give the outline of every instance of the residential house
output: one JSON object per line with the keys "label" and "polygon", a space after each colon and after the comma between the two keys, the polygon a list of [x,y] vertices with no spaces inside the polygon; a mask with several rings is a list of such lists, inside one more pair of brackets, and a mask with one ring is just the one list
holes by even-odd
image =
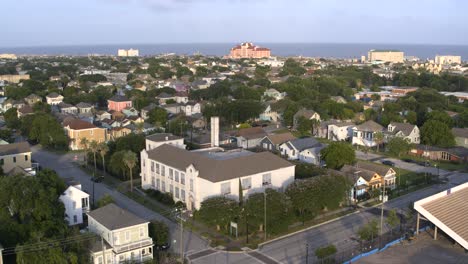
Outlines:
{"label": "residential house", "polygon": [[456,143],[456,147],[457,146],[468,148],[468,128],[452,128],[452,134],[454,135]]}
{"label": "residential house", "polygon": [[235,199],[239,199],[239,180],[244,197],[257,192],[262,192],[267,188],[273,188],[283,190],[294,181],[295,165],[269,152],[254,153],[247,151],[228,151],[224,152],[204,151],[191,152],[169,144],[163,144],[158,147],[150,150],[142,150],[141,155],[141,176],[143,189],[154,189],[171,194],[175,201],[180,201],[186,204],[188,210],[200,209],[201,203],[208,198],[220,196],[230,197]]}
{"label": "residential house", "polygon": [[30,105],[26,105],[21,108],[17,110],[18,119],[19,118],[20,118],[24,116],[29,115],[34,113],[33,109]]}
{"label": "residential house", "polygon": [[423,145],[414,145],[408,154],[412,155],[432,160],[437,161],[463,162],[468,162],[468,148],[463,147],[443,148],[431,146]]}
{"label": "residential house", "polygon": [[65,209],[65,218],[69,226],[83,224],[83,216],[90,211],[91,205],[90,207],[89,199],[90,195],[83,191],[80,183],[71,183],[61,196],[59,198],[64,205]]}
{"label": "residential house", "polygon": [[55,92],[53,92],[46,96],[46,100],[47,104],[52,105],[58,105],[62,102],[63,102],[64,97],[61,95]]}
{"label": "residential house", "polygon": [[408,124],[410,123],[405,123],[391,122],[388,126],[385,135],[386,142],[390,141],[392,137],[400,137],[406,139],[409,143],[414,144],[419,144],[420,142],[420,133],[419,129],[416,125]]}
{"label": "residential house", "polygon": [[249,128],[246,128],[238,130],[235,134],[235,138],[237,143],[237,147],[239,147],[245,149],[254,148],[259,145],[262,139],[267,135],[265,131],[264,131],[262,127],[253,127]]}
{"label": "residential house", "polygon": [[108,131],[108,136],[109,140],[115,141],[117,139],[124,136],[128,135],[133,132],[128,128],[124,127],[111,127]]}
{"label": "residential house", "polygon": [[30,95],[24,98],[25,102],[29,105],[33,105],[39,102],[42,102],[42,97],[39,96],[35,94],[30,94]]}
{"label": "residential house", "polygon": [[96,121],[101,121],[105,119],[111,119],[112,117],[112,116],[109,112],[103,111],[100,111],[96,112]]}
{"label": "residential house", "polygon": [[188,102],[180,105],[181,112],[185,113],[186,116],[191,116],[195,114],[200,114],[201,112],[201,107],[199,103],[195,102]]}
{"label": "residential house", "polygon": [[265,110],[260,114],[259,119],[263,121],[268,121],[276,123],[283,121],[282,114],[272,109],[272,105],[269,101],[268,103],[267,101]]}
{"label": "residential house", "polygon": [[197,90],[207,89],[210,85],[206,80],[196,80],[194,81],[193,81],[191,85],[192,87],[192,89]]}
{"label": "residential house", "polygon": [[360,169],[363,169],[374,172],[380,176],[382,181],[381,184],[385,184],[385,188],[395,189],[396,185],[396,179],[397,179],[395,170],[394,169],[380,164],[361,161],[358,161],[354,166]]}
{"label": "residential house", "polygon": [[129,116],[125,119],[131,122],[132,123],[143,123],[144,121],[144,119],[142,117],[133,115],[131,116]]}
{"label": "residential house", "polygon": [[304,108],[300,110],[293,116],[293,128],[296,129],[297,129],[298,125],[298,122],[301,116],[307,119],[308,120],[315,120],[320,123],[321,119],[320,115],[316,112],[312,110],[304,109]]}
{"label": "residential house", "polygon": [[198,130],[206,128],[206,123],[205,118],[204,118],[202,113],[196,113],[198,114],[194,114],[191,116],[186,117],[187,120],[193,129],[198,129]]}
{"label": "residential house", "polygon": [[155,109],[157,106],[156,104],[152,103],[151,104],[141,109],[140,114],[141,117],[145,120],[149,118],[149,114],[151,110]]}
{"label": "residential house", "polygon": [[118,112],[123,110],[123,109],[132,107],[132,101],[127,98],[127,97],[120,95],[114,95],[112,98],[108,99],[108,108],[109,112],[111,110],[116,111]]}
{"label": "residential house", "polygon": [[353,132],[352,128],[356,125],[354,123],[350,122],[339,122],[337,123],[329,124],[327,127],[327,135],[328,133],[327,139],[334,141],[345,141],[349,140],[352,136]]}
{"label": "residential house", "polygon": [[367,193],[371,192],[372,190],[381,188],[382,182],[382,177],[378,174],[372,171],[367,170],[363,168],[359,168],[355,166],[349,165],[345,165],[341,168],[340,172],[352,182],[353,186],[350,192],[350,201],[356,201],[360,199]]}
{"label": "residential house", "polygon": [[316,138],[308,137],[306,138],[301,138],[288,141],[280,145],[279,149],[281,154],[286,157],[290,160],[299,160],[303,162],[310,163],[317,165],[321,165],[320,151],[326,146],[315,139]]}
{"label": "residential house", "polygon": [[375,134],[378,133],[382,133],[384,128],[379,124],[371,120],[369,120],[362,124],[355,126],[352,128],[353,132],[352,143],[353,145],[357,145],[369,147],[373,147],[377,145],[377,144],[375,140]]}
{"label": "residential house", "polygon": [[331,96],[331,98],[330,99],[338,103],[346,104],[347,103],[346,99],[341,96]]}
{"label": "residential house", "polygon": [[93,114],[94,106],[91,104],[83,102],[81,102],[76,105],[78,112],[79,115],[82,116],[92,116]]}
{"label": "residential house", "polygon": [[165,105],[167,101],[171,100],[175,102],[176,102],[176,97],[173,95],[163,92],[157,96],[156,95],[156,100],[157,98],[160,105]]}
{"label": "residential house", "polygon": [[88,142],[95,141],[99,143],[102,142],[106,142],[106,129],[97,127],[93,124],[79,119],[73,118],[68,118],[63,121],[63,126],[66,132],[66,133],[70,140],[69,146],[71,150],[80,150],[85,147],[81,144],[81,139],[86,138]]}
{"label": "residential house", "polygon": [[179,92],[177,93],[176,93],[174,97],[175,97],[175,99],[176,103],[185,104],[186,104],[190,101],[189,100],[187,92]]}
{"label": "residential house", "polygon": [[19,143],[15,143],[0,145],[0,165],[4,173],[8,174],[15,169],[18,168],[25,171],[31,171],[32,166],[31,161],[31,150],[28,142],[21,142]]}
{"label": "residential house", "polygon": [[103,239],[105,243],[101,243],[100,239],[91,244],[90,253],[91,259],[91,263],[96,264],[119,263],[141,263],[153,260],[153,241],[148,232],[148,227],[149,221],[143,219],[112,203],[92,211],[88,213],[88,228],[90,232],[94,233]]}
{"label": "residential house", "polygon": [[156,133],[146,137],[145,144],[147,152],[148,151],[156,148],[164,144],[169,144],[173,145],[182,149],[186,149],[186,145],[184,144],[184,140],[182,137],[176,136],[170,133]]}
{"label": "residential house", "polygon": [[73,105],[62,102],[58,105],[58,106],[60,110],[60,113],[65,114],[75,115],[79,112],[78,111],[77,107],[73,106]]}
{"label": "residential house", "polygon": [[129,122],[131,123],[127,124],[122,123],[122,126],[127,128],[131,130],[132,132],[137,133],[144,133],[146,134],[151,132],[155,130],[156,129],[154,125],[145,122],[141,124],[143,125],[137,125],[134,123]]}
{"label": "residential house", "polygon": [[286,93],[284,92],[282,93],[276,90],[277,89],[269,88],[271,89],[267,89],[262,96],[272,98],[277,101],[280,100],[284,99],[286,97]]}
{"label": "residential house", "polygon": [[275,134],[271,134],[264,137],[261,141],[259,145],[262,149],[267,150],[273,152],[279,152],[280,150],[280,145],[288,141],[291,141],[297,138],[289,132],[284,132],[286,133]]}
{"label": "residential house", "polygon": [[125,108],[120,111],[127,117],[134,116],[138,116],[139,113],[138,112],[134,107],[127,107],[129,108]]}
{"label": "residential house", "polygon": [[111,114],[111,119],[114,120],[120,121],[124,120],[126,116],[120,111],[119,111],[112,110],[108,112]]}

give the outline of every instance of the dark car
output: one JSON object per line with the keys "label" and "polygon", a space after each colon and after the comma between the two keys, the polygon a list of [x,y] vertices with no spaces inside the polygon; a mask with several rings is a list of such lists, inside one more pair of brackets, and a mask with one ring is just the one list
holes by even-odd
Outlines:
{"label": "dark car", "polygon": [[99,176],[95,177],[93,177],[92,176],[91,181],[98,183],[102,182],[104,178],[104,176]]}
{"label": "dark car", "polygon": [[417,163],[418,165],[422,166],[427,167],[431,166],[430,162],[426,161],[421,161]]}
{"label": "dark car", "polygon": [[156,250],[160,251],[164,251],[169,249],[170,248],[170,244],[169,243],[165,243],[161,245],[156,245],[155,248],[156,246]]}
{"label": "dark car", "polygon": [[388,166],[394,167],[395,165],[395,163],[389,160],[382,160],[381,163]]}

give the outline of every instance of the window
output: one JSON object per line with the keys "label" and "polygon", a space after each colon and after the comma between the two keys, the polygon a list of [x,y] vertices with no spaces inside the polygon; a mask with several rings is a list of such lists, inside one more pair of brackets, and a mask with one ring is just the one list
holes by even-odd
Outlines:
{"label": "window", "polygon": [[175,187],[175,198],[179,199],[179,188],[177,187]]}
{"label": "window", "polygon": [[151,177],[151,185],[154,186],[155,186],[155,177]]}
{"label": "window", "polygon": [[28,155],[25,155],[25,161],[28,161],[29,157]]}
{"label": "window", "polygon": [[73,218],[74,223],[77,223],[77,215],[74,215]]}
{"label": "window", "polygon": [[140,254],[145,255],[146,253],[146,249],[142,249],[142,253]]}
{"label": "window", "polygon": [[160,187],[160,181],[158,178],[156,181],[156,189],[158,189],[159,191]]}
{"label": "window", "polygon": [[142,227],[140,227],[140,237],[143,237],[144,235],[144,228]]}
{"label": "window", "polygon": [[165,166],[163,165],[161,165],[161,175],[164,176],[165,176]]}
{"label": "window", "polygon": [[173,180],[173,169],[171,168],[169,168],[169,179]]}
{"label": "window", "polygon": [[74,201],[73,200],[72,205],[73,209],[76,209],[76,202]]}
{"label": "window", "polygon": [[13,157],[13,162],[16,163],[16,157]]}
{"label": "window", "polygon": [[185,190],[181,189],[181,195],[180,193],[181,199],[184,203],[185,201]]}
{"label": "window", "polygon": [[130,239],[130,231],[126,231],[125,233],[125,237],[126,241],[129,241]]}
{"label": "window", "polygon": [[162,181],[161,186],[162,187],[161,190],[162,192],[166,192],[165,183],[165,181]]}
{"label": "window", "polygon": [[4,159],[2,159],[4,158],[0,159],[0,165],[4,165]]}
{"label": "window", "polygon": [[169,191],[172,195],[173,193],[173,186],[171,183],[169,186]]}
{"label": "window", "polygon": [[190,179],[190,191],[193,191],[193,185],[194,187],[193,179]]}
{"label": "window", "polygon": [[180,173],[180,183],[183,185],[185,185],[185,174],[184,173]]}
{"label": "window", "polygon": [[159,174],[160,172],[160,168],[159,163],[156,163],[156,173]]}
{"label": "window", "polygon": [[267,143],[263,143],[263,147],[264,149],[268,149],[268,144]]}
{"label": "window", "polygon": [[177,182],[179,182],[179,172],[177,171],[175,171],[174,177],[175,175],[174,180]]}
{"label": "window", "polygon": [[82,198],[82,207],[88,207],[88,199],[86,198]]}
{"label": "window", "polygon": [[271,185],[271,173],[267,173],[269,174],[263,174],[262,177],[262,185],[264,186]]}
{"label": "window", "polygon": [[221,186],[221,194],[223,195],[227,195],[231,193],[231,186],[230,182],[226,182],[228,183],[222,183]]}
{"label": "window", "polygon": [[250,177],[248,178],[242,179],[242,188],[243,190],[247,190],[251,188],[251,179]]}
{"label": "window", "polygon": [[98,264],[103,264],[103,260],[102,256],[99,256],[98,259]]}
{"label": "window", "polygon": [[154,172],[154,163],[155,162],[151,161],[151,172]]}

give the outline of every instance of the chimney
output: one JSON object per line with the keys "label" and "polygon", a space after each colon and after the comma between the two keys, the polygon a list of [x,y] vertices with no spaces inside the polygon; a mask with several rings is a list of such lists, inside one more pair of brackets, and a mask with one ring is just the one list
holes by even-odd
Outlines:
{"label": "chimney", "polygon": [[169,139],[168,135],[167,137],[166,135],[165,140],[168,141]]}
{"label": "chimney", "polygon": [[219,145],[219,117],[211,117],[211,147],[218,147]]}

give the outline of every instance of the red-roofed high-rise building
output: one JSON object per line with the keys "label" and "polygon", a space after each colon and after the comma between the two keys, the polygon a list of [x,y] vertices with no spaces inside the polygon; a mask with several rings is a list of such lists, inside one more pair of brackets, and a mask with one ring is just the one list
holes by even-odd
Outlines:
{"label": "red-roofed high-rise building", "polygon": [[232,48],[231,49],[229,57],[232,58],[261,58],[270,57],[271,54],[271,50],[267,48],[263,48],[258,46],[253,45],[253,43],[240,43],[242,44],[236,46]]}

